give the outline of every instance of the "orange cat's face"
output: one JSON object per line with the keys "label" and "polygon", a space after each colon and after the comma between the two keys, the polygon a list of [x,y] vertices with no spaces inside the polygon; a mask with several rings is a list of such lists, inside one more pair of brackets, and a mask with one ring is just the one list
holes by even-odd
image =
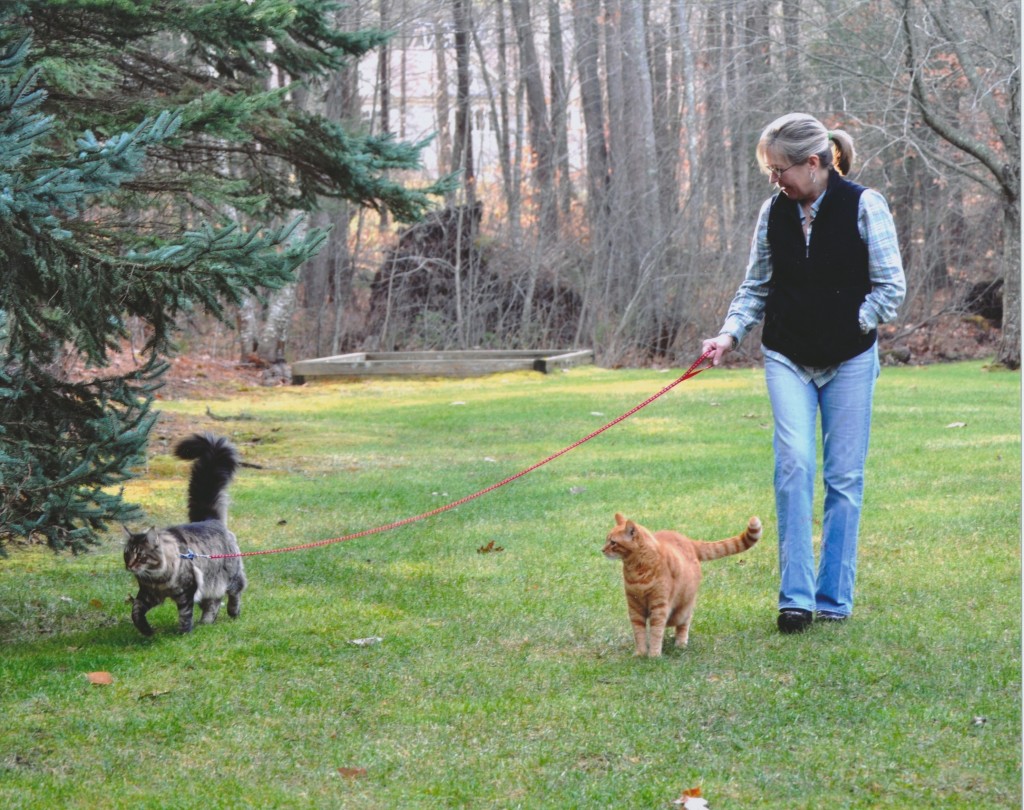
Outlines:
{"label": "orange cat's face", "polygon": [[607,559],[622,560],[635,550],[637,546],[637,540],[639,533],[633,521],[627,521],[620,513],[615,514],[616,526],[607,536],[602,552]]}

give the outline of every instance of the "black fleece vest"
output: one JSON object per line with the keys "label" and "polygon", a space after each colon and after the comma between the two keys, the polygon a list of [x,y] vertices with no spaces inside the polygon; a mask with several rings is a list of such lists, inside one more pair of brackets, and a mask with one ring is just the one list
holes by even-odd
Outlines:
{"label": "black fleece vest", "polygon": [[812,367],[832,366],[856,356],[872,346],[877,336],[876,330],[862,335],[859,323],[859,309],[871,289],[868,268],[868,250],[858,231],[858,209],[863,187],[846,180],[835,171],[831,171],[828,189],[814,220],[809,247],[805,241],[797,202],[780,193],[771,206],[768,223],[768,238],[772,262],[772,277],[767,302],[762,340],[765,347],[780,353],[801,365]]}

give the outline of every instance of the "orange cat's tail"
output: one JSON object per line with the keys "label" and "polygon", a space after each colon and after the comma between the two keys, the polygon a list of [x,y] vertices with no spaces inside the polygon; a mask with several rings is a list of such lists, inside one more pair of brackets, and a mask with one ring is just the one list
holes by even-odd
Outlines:
{"label": "orange cat's tail", "polygon": [[715,542],[703,542],[695,541],[694,545],[699,560],[704,561],[717,559],[723,557],[740,553],[749,549],[760,539],[762,532],[762,524],[758,517],[754,516],[749,519],[747,528],[739,535]]}

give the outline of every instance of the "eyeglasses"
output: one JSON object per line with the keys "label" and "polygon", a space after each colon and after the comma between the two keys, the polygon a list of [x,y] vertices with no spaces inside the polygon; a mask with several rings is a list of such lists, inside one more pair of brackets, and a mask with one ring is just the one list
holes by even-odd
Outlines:
{"label": "eyeglasses", "polygon": [[799,161],[781,169],[776,167],[768,166],[765,167],[769,174],[769,181],[774,183],[780,180],[785,172],[797,165],[798,165],[804,161]]}

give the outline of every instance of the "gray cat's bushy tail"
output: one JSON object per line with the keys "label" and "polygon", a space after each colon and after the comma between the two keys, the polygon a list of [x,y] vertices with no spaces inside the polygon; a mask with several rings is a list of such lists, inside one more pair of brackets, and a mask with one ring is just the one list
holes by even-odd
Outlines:
{"label": "gray cat's bushy tail", "polygon": [[188,491],[188,512],[190,523],[213,519],[218,520],[226,525],[228,500],[226,490],[241,462],[236,450],[226,438],[207,433],[197,433],[181,441],[175,449],[175,454],[181,459],[193,461]]}

